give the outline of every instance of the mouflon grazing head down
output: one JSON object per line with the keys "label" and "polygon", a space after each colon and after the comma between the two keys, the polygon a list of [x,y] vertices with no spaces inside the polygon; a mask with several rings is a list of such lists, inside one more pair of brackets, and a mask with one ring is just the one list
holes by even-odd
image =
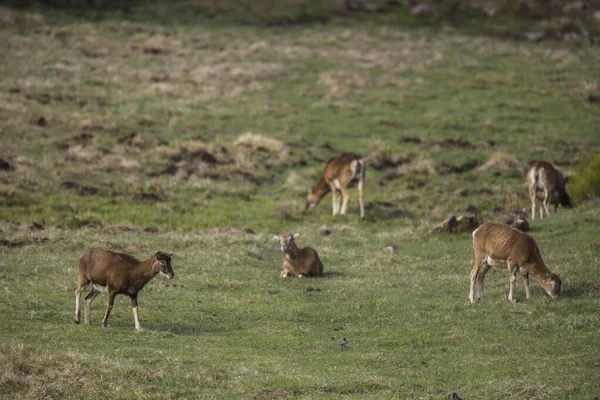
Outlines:
{"label": "mouflon grazing head down", "polygon": [[306,277],[321,276],[323,273],[323,265],[316,251],[310,247],[300,249],[296,246],[295,239],[299,237],[299,233],[290,233],[279,236],[274,236],[273,239],[279,241],[281,253],[284,253],[283,270],[280,275],[282,277]]}
{"label": "mouflon grazing head down", "polygon": [[[363,193],[365,174],[365,164],[359,155],[352,153],[344,153],[329,160],[325,167],[324,171],[318,184],[307,192],[306,199],[305,212],[312,210],[321,200],[324,196],[330,192],[332,193],[333,210],[332,215],[345,215],[349,201],[348,188],[355,183],[358,189],[360,210],[361,218],[364,218],[364,197]],[[341,192],[342,197],[340,205],[337,197],[337,191]]]}
{"label": "mouflon grazing head down", "polygon": [[526,298],[530,298],[531,294],[529,283],[529,275],[533,276],[540,284],[549,296],[556,297],[561,293],[562,283],[559,276],[551,272],[546,266],[543,260],[539,249],[534,239],[528,234],[520,231],[507,225],[489,222],[477,228],[473,233],[473,245],[475,256],[475,260],[471,275],[469,298],[470,302],[474,302],[474,289],[475,281],[478,280],[478,299],[484,299],[484,277],[491,267],[507,268],[510,274],[510,283],[508,299],[514,303],[514,288],[518,271],[523,275],[526,293]]}

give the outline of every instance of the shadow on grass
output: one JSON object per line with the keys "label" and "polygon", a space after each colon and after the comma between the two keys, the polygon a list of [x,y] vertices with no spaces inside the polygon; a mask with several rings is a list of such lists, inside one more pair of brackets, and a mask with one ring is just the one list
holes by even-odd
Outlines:
{"label": "shadow on grass", "polygon": [[335,278],[342,277],[345,275],[337,271],[324,271],[323,274],[324,275],[320,278]]}
{"label": "shadow on grass", "polygon": [[410,217],[413,215],[405,209],[401,208],[397,206],[392,202],[380,201],[373,201],[365,204],[365,219],[368,221],[373,222],[381,220],[386,220],[400,218]]}
{"label": "shadow on grass", "polygon": [[156,325],[148,326],[148,329],[153,331],[169,333],[180,335],[193,336],[199,336],[208,334],[208,332],[204,330],[200,327],[196,325],[167,324],[158,324]]}
{"label": "shadow on grass", "polygon": [[590,283],[571,285],[567,285],[564,287],[560,297],[567,298],[576,298],[586,296],[600,296],[600,283]]}

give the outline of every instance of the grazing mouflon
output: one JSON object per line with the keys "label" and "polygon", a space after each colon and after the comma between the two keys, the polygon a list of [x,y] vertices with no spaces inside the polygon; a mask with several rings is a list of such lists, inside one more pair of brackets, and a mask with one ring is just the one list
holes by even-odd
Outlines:
{"label": "grazing mouflon", "polygon": [[[322,176],[317,186],[309,190],[306,199],[306,206],[305,210],[308,211],[315,207],[326,194],[331,192],[333,207],[332,215],[345,215],[349,200],[348,189],[352,184],[356,183],[359,197],[360,213],[361,218],[365,218],[364,207],[364,195],[363,195],[365,175],[365,164],[359,155],[352,153],[344,153],[329,160],[326,166]],[[340,207],[337,197],[337,193],[338,189],[342,195],[342,203]]]}
{"label": "grazing mouflon", "polygon": [[475,256],[475,262],[471,274],[469,298],[470,302],[474,303],[474,289],[475,281],[478,280],[478,299],[484,299],[484,280],[486,274],[492,266],[508,269],[510,276],[510,285],[508,299],[514,303],[514,288],[518,271],[523,275],[526,293],[526,298],[530,298],[529,274],[534,277],[551,297],[557,297],[560,293],[562,284],[559,276],[551,272],[546,266],[542,258],[538,247],[534,239],[528,234],[506,225],[490,222],[486,222],[473,232],[473,245]]}

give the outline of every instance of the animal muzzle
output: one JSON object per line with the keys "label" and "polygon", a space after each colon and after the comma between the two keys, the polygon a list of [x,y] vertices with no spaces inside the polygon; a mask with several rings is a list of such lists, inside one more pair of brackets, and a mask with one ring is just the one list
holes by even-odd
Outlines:
{"label": "animal muzzle", "polygon": [[160,271],[161,275],[163,275],[165,276],[169,279],[173,279],[174,275],[174,273],[172,272],[167,273]]}

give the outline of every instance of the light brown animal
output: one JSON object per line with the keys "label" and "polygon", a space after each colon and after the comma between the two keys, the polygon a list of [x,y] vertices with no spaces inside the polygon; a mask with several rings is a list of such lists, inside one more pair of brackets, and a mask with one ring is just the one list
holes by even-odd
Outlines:
{"label": "light brown animal", "polygon": [[510,286],[508,298],[511,302],[515,302],[514,295],[514,288],[517,277],[517,271],[521,272],[524,278],[526,298],[530,298],[529,274],[534,277],[551,297],[557,297],[560,293],[562,284],[559,276],[551,272],[546,266],[542,258],[538,247],[534,239],[529,235],[506,225],[490,222],[486,222],[473,232],[473,245],[475,256],[475,262],[471,274],[469,298],[470,302],[474,303],[474,288],[475,280],[478,280],[478,299],[483,300],[484,296],[484,280],[486,274],[492,266],[508,269],[510,276]]}
{"label": "light brown animal", "polygon": [[299,232],[292,235],[291,233],[280,236],[274,236],[273,239],[280,241],[280,250],[284,253],[283,270],[280,275],[282,277],[314,277],[323,275],[323,265],[316,251],[310,247],[306,247],[299,250],[295,243],[295,239],[299,236]]}
{"label": "light brown animal", "polygon": [[[364,194],[365,164],[359,155],[352,153],[344,153],[329,160],[326,166],[322,176],[317,186],[308,191],[306,198],[306,206],[305,210],[308,211],[315,207],[327,193],[331,192],[333,207],[332,215],[345,215],[349,200],[348,189],[352,184],[356,183],[358,191],[360,208],[360,214],[361,218],[365,218],[364,207]],[[337,198],[337,193],[338,189],[341,193],[342,197],[342,201],[341,208]]]}
{"label": "light brown animal", "polygon": [[138,312],[137,297],[140,290],[155,276],[160,273],[172,279],[174,274],[171,264],[172,254],[157,252],[144,261],[140,261],[131,255],[100,249],[91,249],[80,258],[78,265],[78,283],[76,291],[76,301],[75,322],[80,323],[80,301],[81,293],[87,285],[92,284],[91,290],[85,298],[85,324],[90,326],[90,309],[92,300],[102,291],[106,291],[108,295],[107,307],[102,323],[103,327],[108,327],[108,320],[116,294],[124,294],[130,297],[132,305],[136,330],[141,330]]}
{"label": "light brown animal", "polygon": [[532,220],[535,219],[536,199],[541,200],[540,215],[541,220],[545,212],[548,217],[550,215],[549,206],[550,204],[554,205],[554,212],[556,213],[559,204],[567,208],[572,208],[572,204],[571,199],[565,188],[566,181],[562,173],[550,163],[545,161],[533,161],[530,166],[527,175],[527,180],[532,208]]}

